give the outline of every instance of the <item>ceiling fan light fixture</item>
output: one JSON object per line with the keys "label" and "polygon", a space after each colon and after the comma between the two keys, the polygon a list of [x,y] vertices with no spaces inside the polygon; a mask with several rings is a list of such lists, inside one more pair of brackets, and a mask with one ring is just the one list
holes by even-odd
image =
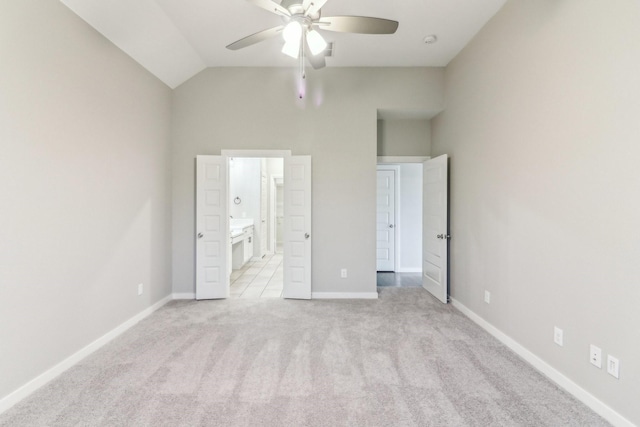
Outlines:
{"label": "ceiling fan light fixture", "polygon": [[324,39],[320,34],[320,33],[315,30],[310,30],[307,34],[307,43],[309,47],[310,51],[314,56],[317,55],[326,49],[328,43]]}
{"label": "ceiling fan light fixture", "polygon": [[285,26],[282,32],[283,37],[286,43],[299,42],[302,34],[302,26],[297,20],[292,20]]}
{"label": "ceiling fan light fixture", "polygon": [[286,43],[285,44],[282,49],[282,53],[283,53],[295,59],[299,57],[301,42],[300,44],[300,39],[296,39],[298,40],[284,42]]}

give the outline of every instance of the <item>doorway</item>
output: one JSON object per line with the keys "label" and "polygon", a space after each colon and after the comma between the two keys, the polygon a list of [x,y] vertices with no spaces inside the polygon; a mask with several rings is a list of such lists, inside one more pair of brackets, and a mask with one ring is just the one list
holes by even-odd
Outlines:
{"label": "doorway", "polygon": [[[223,150],[220,156],[210,155],[196,155],[195,276],[196,300],[228,298],[230,294],[230,280],[233,259],[232,252],[236,239],[246,239],[247,245],[242,244],[241,256],[254,260],[255,250],[251,245],[255,242],[259,249],[259,254],[263,253],[264,245],[254,241],[256,234],[260,238],[265,235],[261,229],[259,234],[254,232],[253,225],[246,222],[239,224],[243,235],[233,239],[231,231],[230,204],[242,204],[242,198],[238,196],[230,197],[229,178],[229,158],[282,158],[284,163],[283,178],[283,263],[283,281],[282,298],[311,299],[311,250],[312,246],[311,223],[311,156],[292,156],[289,150]],[[251,218],[243,218],[240,210],[240,220]]]}
{"label": "doorway", "polygon": [[[420,257],[420,271],[422,287],[444,303],[448,303],[449,293],[449,242],[451,238],[449,234],[448,205],[448,155],[442,155],[432,159],[425,157],[378,157],[378,169],[390,169],[390,165],[418,164],[422,166],[422,177],[418,186],[414,185],[404,186],[405,190],[419,188],[422,196],[421,210],[411,208],[407,210],[412,213],[420,212],[421,224],[414,227],[406,227],[403,234],[399,229],[403,228],[402,211],[407,209],[398,200],[402,199],[403,190],[396,190],[395,226],[396,232],[395,245],[397,249],[407,232],[421,236],[421,248],[416,252]],[[380,286],[398,286],[398,278],[401,283],[403,278],[398,276],[410,273],[397,272],[398,264],[396,263],[394,272],[378,273],[378,280],[382,274],[388,274],[393,276],[384,278],[387,283]],[[413,280],[409,279],[408,286],[413,286]],[[398,250],[396,250],[396,259],[398,259]],[[402,181],[399,177],[395,182]],[[421,232],[417,233],[418,228]]]}
{"label": "doorway", "polygon": [[278,298],[282,297],[284,276],[283,252],[276,253],[275,231],[271,229],[276,221],[275,212],[277,193],[270,188],[270,184],[277,176],[283,186],[284,161],[282,157],[263,158],[239,157],[229,157],[229,202],[231,243],[230,298]]}
{"label": "doorway", "polygon": [[376,268],[378,272],[407,273],[407,277],[413,274],[419,277],[422,271],[421,255],[422,251],[422,218],[423,214],[422,163],[397,163],[393,164],[378,164],[377,169],[376,240]]}

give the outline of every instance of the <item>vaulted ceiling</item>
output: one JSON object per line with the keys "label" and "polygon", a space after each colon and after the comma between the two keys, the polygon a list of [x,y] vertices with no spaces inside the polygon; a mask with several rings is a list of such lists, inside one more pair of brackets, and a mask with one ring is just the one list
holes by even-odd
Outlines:
{"label": "vaulted ceiling", "polygon": [[[60,0],[93,27],[170,87],[174,88],[207,67],[245,66],[250,67],[277,67],[296,66],[296,61],[280,52],[283,42],[280,36],[237,51],[227,50],[225,46],[243,37],[282,24],[281,18],[244,0]],[[322,9],[323,16],[347,15],[371,16],[399,21],[399,28],[394,35],[363,35],[321,31],[326,40],[334,43],[333,54],[327,61],[327,67],[376,66],[402,67],[407,66],[446,66],[504,4],[507,0],[405,0],[393,1],[371,0],[329,0]],[[424,37],[434,34],[439,40],[434,44],[425,44]]]}

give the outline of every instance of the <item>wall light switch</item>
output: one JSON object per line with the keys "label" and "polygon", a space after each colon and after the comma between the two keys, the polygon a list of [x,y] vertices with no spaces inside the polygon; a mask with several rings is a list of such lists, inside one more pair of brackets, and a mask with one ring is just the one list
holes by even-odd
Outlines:
{"label": "wall light switch", "polygon": [[143,293],[143,283],[139,283],[141,284],[138,284],[138,295],[142,295]]}
{"label": "wall light switch", "polygon": [[341,278],[347,278],[347,270],[346,268],[342,268],[340,274],[341,274]]}
{"label": "wall light switch", "polygon": [[608,355],[607,360],[607,372],[614,377],[618,379],[619,377],[619,360],[616,358],[610,355]]}
{"label": "wall light switch", "polygon": [[485,290],[484,297],[484,302],[488,304],[490,303],[491,295],[489,291]]}

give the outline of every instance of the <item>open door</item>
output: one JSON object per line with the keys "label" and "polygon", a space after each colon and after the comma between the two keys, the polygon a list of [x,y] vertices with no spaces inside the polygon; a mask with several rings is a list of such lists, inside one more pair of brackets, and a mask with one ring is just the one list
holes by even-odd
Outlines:
{"label": "open door", "polygon": [[283,298],[311,299],[311,156],[291,156],[284,159],[284,228],[283,232],[284,254],[283,265],[284,269]]}
{"label": "open door", "polygon": [[449,241],[448,214],[448,155],[443,155],[423,162],[423,287],[443,303],[448,303],[448,245]]}
{"label": "open door", "polygon": [[227,176],[226,157],[218,156],[198,155],[196,159],[196,226],[195,233],[196,249],[196,300],[227,298],[229,293],[228,254],[228,247],[229,231],[226,198],[227,190]]}

